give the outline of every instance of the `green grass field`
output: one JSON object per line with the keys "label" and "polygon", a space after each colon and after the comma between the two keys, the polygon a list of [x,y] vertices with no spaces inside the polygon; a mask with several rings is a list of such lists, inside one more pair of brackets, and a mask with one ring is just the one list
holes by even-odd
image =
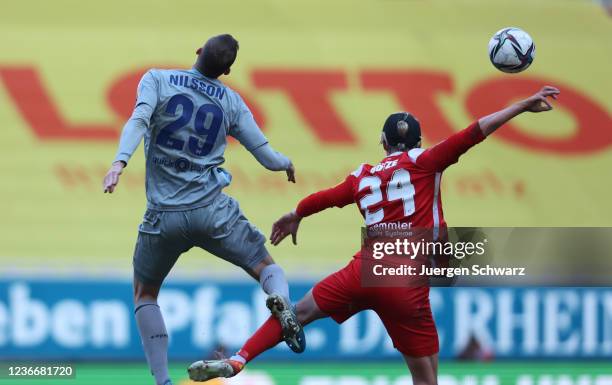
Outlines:
{"label": "green grass field", "polygon": [[[472,362],[468,363],[454,362],[443,362],[440,368],[439,383],[443,385],[504,385],[508,384],[535,385],[541,384],[552,385],[558,384],[569,385],[605,385],[612,384],[612,364],[601,362],[530,361],[532,362],[512,362],[490,363]],[[232,380],[231,384],[268,385],[330,385],[334,384],[351,385],[409,385],[408,372],[400,362],[388,363],[358,362],[336,363],[305,363],[297,361],[283,364],[255,363],[248,369]],[[136,363],[78,363],[74,365],[76,374],[75,378],[61,379],[45,379],[43,383],[47,385],[86,385],[111,384],[150,385],[154,383],[144,364]],[[190,384],[185,371],[187,364],[175,363],[171,365],[171,375],[176,385]],[[41,378],[21,379],[7,378],[4,372],[0,384],[41,385]],[[210,383],[220,384],[222,381],[211,381]]]}

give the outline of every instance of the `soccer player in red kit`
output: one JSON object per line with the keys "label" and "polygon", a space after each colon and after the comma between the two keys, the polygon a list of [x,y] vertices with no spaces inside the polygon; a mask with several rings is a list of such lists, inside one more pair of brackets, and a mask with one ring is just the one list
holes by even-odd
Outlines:
{"label": "soccer player in red kit", "polygon": [[[337,186],[312,194],[300,201],[296,209],[280,218],[272,227],[271,242],[276,246],[290,233],[295,245],[298,227],[303,218],[332,207],[342,207],[356,202],[367,227],[387,223],[406,223],[413,227],[431,229],[435,241],[438,233],[447,227],[443,217],[440,193],[441,174],[449,166],[457,162],[460,156],[512,118],[524,112],[544,112],[552,109],[547,97],[555,98],[560,93],[557,88],[546,86],[537,93],[502,110],[482,118],[429,149],[420,149],[421,139],[420,123],[411,114],[404,112],[391,114],[384,123],[381,142],[387,155],[376,165],[362,164]],[[437,384],[438,338],[429,303],[429,287],[425,285],[413,287],[369,287],[362,285],[360,272],[361,258],[358,252],[347,266],[316,284],[296,306],[297,319],[304,325],[321,318],[330,317],[340,324],[361,310],[371,309],[379,315],[396,348],[404,357],[415,385],[432,385]],[[194,362],[189,369],[190,379],[202,381],[217,377],[231,377],[240,372],[246,363],[283,340],[281,325],[276,318],[270,317],[234,356],[227,359]]]}

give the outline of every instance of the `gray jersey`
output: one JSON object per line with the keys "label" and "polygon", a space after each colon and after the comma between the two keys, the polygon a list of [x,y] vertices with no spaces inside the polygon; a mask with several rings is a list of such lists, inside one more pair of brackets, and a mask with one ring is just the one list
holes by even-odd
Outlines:
{"label": "gray jersey", "polygon": [[[231,175],[220,166],[224,161],[224,153],[227,143],[226,135],[231,135],[250,151],[257,155],[256,149],[267,145],[267,140],[253,119],[252,113],[238,94],[218,80],[205,77],[196,70],[168,70],[152,69],[144,75],[139,85],[136,106],[132,116],[124,128],[116,160],[127,162],[140,141],[138,131],[143,136],[146,161],[146,191],[149,208],[160,210],[185,210],[203,206],[212,201],[231,180]],[[285,157],[274,152],[278,157],[276,169],[286,169],[291,162]]]}

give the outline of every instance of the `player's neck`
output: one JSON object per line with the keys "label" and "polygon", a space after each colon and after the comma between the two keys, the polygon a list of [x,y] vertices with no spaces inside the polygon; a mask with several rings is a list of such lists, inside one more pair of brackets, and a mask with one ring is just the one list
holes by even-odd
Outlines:
{"label": "player's neck", "polygon": [[193,66],[192,68],[194,69],[204,76],[204,69],[202,65],[198,62],[196,62]]}
{"label": "player's neck", "polygon": [[389,156],[397,154],[403,152],[405,152],[405,150],[402,150],[395,148],[391,149],[388,149],[386,155]]}

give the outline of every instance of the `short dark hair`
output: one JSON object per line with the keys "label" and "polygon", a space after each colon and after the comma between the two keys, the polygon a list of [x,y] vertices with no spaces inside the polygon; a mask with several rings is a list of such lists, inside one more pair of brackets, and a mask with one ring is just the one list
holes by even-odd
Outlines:
{"label": "short dark hair", "polygon": [[231,34],[223,34],[210,38],[204,45],[202,53],[203,74],[208,77],[217,78],[228,70],[234,62],[236,58],[239,45],[237,40]]}
{"label": "short dark hair", "polygon": [[386,143],[391,147],[400,149],[401,151],[413,148],[421,141],[421,131],[419,121],[411,114],[407,112],[398,112],[390,115],[386,120],[383,127],[383,132]]}

